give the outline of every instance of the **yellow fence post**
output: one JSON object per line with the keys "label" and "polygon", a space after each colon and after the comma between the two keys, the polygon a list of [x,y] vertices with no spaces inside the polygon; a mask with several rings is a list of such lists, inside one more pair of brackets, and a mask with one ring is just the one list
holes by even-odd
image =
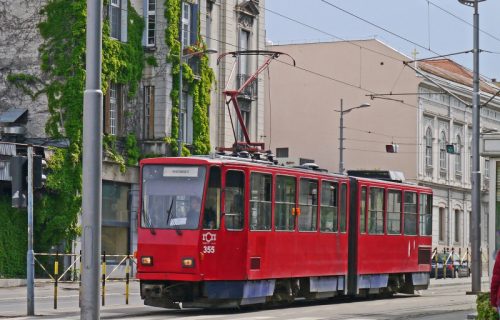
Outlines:
{"label": "yellow fence post", "polygon": [[105,304],[105,292],[106,274],[106,256],[105,251],[103,251],[102,264],[102,306],[106,305]]}
{"label": "yellow fence post", "polygon": [[126,293],[125,291],[126,297],[126,303],[128,306],[129,302],[129,288],[130,270],[130,255],[127,256],[126,265],[126,270],[125,268],[126,274]]}
{"label": "yellow fence post", "polygon": [[58,290],[58,251],[56,251],[56,253],[54,265],[54,305],[54,309],[57,309]]}

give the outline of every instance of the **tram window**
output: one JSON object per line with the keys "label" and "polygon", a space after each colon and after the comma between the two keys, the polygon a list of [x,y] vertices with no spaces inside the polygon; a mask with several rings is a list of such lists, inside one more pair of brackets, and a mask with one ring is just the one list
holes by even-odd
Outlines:
{"label": "tram window", "polygon": [[344,182],[341,186],[340,193],[340,232],[346,232],[347,220],[347,186]]}
{"label": "tram window", "polygon": [[206,194],[205,207],[204,205],[203,228],[205,229],[219,229],[220,223],[220,217],[221,182],[221,172],[220,168],[215,166],[210,168],[208,186]]}
{"label": "tram window", "polygon": [[245,176],[243,172],[239,171],[228,171],[226,174],[225,197],[225,223],[226,229],[231,230],[239,230],[243,229],[244,223],[244,194]]}
{"label": "tram window", "polygon": [[271,174],[251,173],[250,200],[250,230],[271,230],[271,201],[272,179]]}
{"label": "tram window", "polygon": [[417,234],[416,230],[417,226],[417,194],[414,192],[405,192],[404,199],[404,233],[407,235],[415,235]]}
{"label": "tram window", "polygon": [[401,191],[389,190],[387,198],[387,234],[401,234],[401,217],[402,209],[401,211],[402,196]]}
{"label": "tram window", "polygon": [[333,182],[323,181],[322,184],[321,195],[320,218],[320,230],[324,232],[337,232],[338,230],[338,184]]}
{"label": "tram window", "polygon": [[361,192],[360,211],[360,233],[366,233],[366,199],[367,189],[366,187],[362,187]]}
{"label": "tram window", "polygon": [[284,231],[289,231],[295,229],[295,217],[293,214],[293,210],[295,209],[296,193],[296,181],[294,177],[282,176],[277,176],[276,179],[275,212],[275,230]]}
{"label": "tram window", "polygon": [[380,188],[369,188],[369,224],[368,229],[370,234],[384,234],[384,189]]}
{"label": "tram window", "polygon": [[300,179],[300,189],[299,200],[300,214],[298,218],[299,231],[315,231],[317,228],[317,209],[318,205],[317,203],[318,183],[316,180],[306,179]]}
{"label": "tram window", "polygon": [[425,235],[427,236],[432,235],[432,195],[426,194],[420,194],[420,226],[419,231],[420,235]]}

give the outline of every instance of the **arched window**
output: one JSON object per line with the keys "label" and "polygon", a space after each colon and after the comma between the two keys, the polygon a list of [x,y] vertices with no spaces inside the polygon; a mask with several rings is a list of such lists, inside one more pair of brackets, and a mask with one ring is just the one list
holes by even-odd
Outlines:
{"label": "arched window", "polygon": [[442,178],[446,178],[447,174],[447,161],[446,142],[447,142],[446,135],[444,131],[442,131],[440,135],[439,147],[440,149],[439,155],[440,165],[440,175]]}
{"label": "arched window", "polygon": [[461,151],[462,153],[461,139],[459,135],[456,136],[455,153],[455,171],[456,177],[457,179],[461,178],[462,172],[462,156]]}
{"label": "arched window", "polygon": [[426,131],[425,138],[425,161],[426,167],[431,167],[433,163],[432,154],[432,131],[430,127],[428,127]]}

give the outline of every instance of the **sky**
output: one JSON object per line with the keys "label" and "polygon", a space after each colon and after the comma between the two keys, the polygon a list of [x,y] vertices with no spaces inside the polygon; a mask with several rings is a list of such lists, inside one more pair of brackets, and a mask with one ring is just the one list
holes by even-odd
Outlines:
{"label": "sky", "polygon": [[[411,58],[414,49],[418,52],[417,59],[427,58],[472,50],[473,46],[473,7],[468,7],[455,0],[331,0],[265,0],[266,40],[275,44],[305,43],[344,40],[377,39]],[[479,46],[481,50],[489,51],[480,53],[480,74],[488,78],[500,79],[500,0],[488,0],[479,3],[479,23],[480,35]],[[455,61],[472,70],[473,62],[473,53],[449,56]]]}

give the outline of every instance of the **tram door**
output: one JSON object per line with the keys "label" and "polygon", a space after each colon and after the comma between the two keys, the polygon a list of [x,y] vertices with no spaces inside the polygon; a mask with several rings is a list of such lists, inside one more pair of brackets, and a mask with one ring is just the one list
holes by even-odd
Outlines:
{"label": "tram door", "polygon": [[[220,170],[220,167],[212,167],[210,171],[211,176],[209,178],[204,212],[201,250],[203,258],[204,271],[207,281],[211,278],[241,279],[244,275],[245,269],[245,247],[246,239],[244,230],[245,224],[245,172],[240,170],[226,169]],[[223,179],[217,181],[218,176]],[[210,219],[211,216],[216,219]]]}

